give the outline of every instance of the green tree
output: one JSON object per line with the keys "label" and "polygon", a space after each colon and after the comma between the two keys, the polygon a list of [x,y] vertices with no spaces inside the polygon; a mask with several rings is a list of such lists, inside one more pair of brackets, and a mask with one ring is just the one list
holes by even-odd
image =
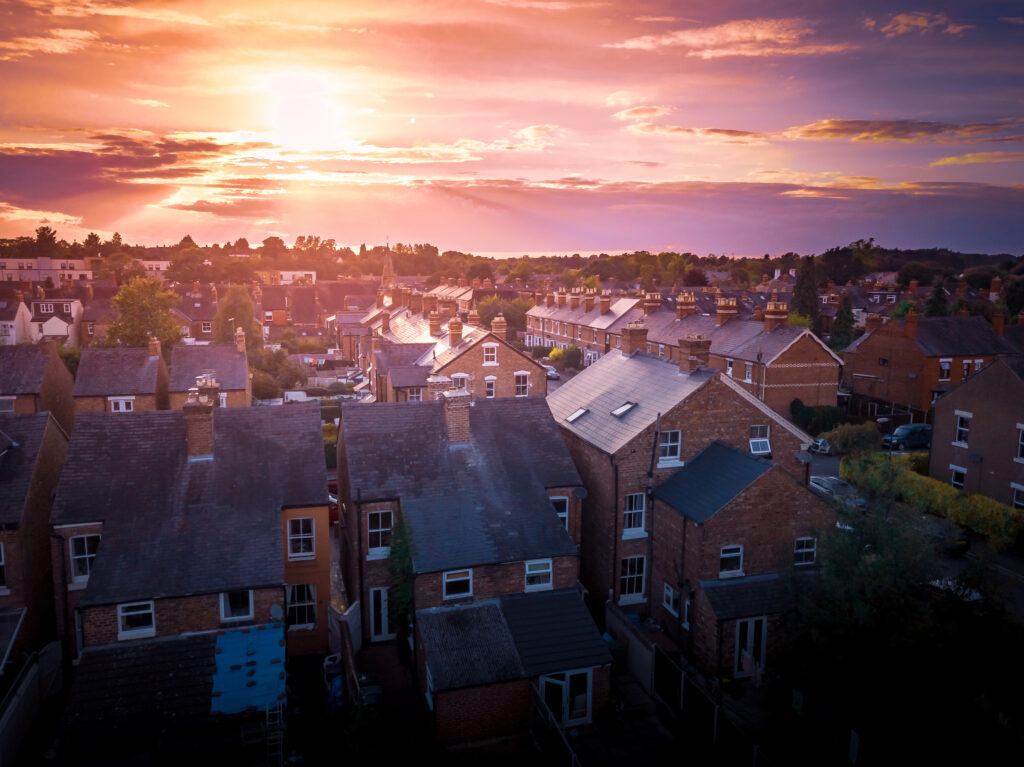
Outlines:
{"label": "green tree", "polygon": [[1003,291],[1004,298],[1008,315],[1012,316],[1016,316],[1024,311],[1024,278],[1009,280],[1005,283]]}
{"label": "green tree", "polygon": [[135,277],[122,287],[113,299],[118,315],[110,327],[106,341],[113,345],[136,347],[147,346],[150,336],[156,336],[160,341],[165,353],[169,353],[170,347],[180,339],[180,328],[170,311],[180,300],[174,292],[163,289],[159,280],[143,277]]}
{"label": "green tree", "polygon": [[211,269],[203,252],[197,248],[188,248],[173,255],[165,274],[166,279],[171,282],[188,285],[195,281],[204,282],[209,282],[211,278]]}
{"label": "green tree", "polygon": [[122,250],[118,250],[106,256],[102,261],[100,267],[100,275],[114,280],[119,287],[134,277],[140,277],[145,275],[145,270],[141,262],[135,259],[128,253]]}
{"label": "green tree", "polygon": [[792,299],[793,312],[810,318],[813,326],[817,324],[819,299],[817,289],[817,277],[815,264],[813,256],[807,256],[801,260],[800,266],[797,276]]}
{"label": "green tree", "polygon": [[233,342],[236,328],[241,328],[245,334],[247,348],[251,351],[259,348],[262,344],[261,334],[254,317],[255,310],[253,302],[246,288],[240,285],[231,285],[225,295],[219,302],[218,311],[214,320],[214,340],[222,342]]}
{"label": "green tree", "polygon": [[88,256],[98,256],[100,252],[101,242],[99,235],[94,232],[90,232],[86,237],[83,244],[84,250],[84,254]]}
{"label": "green tree", "polygon": [[843,350],[854,340],[855,324],[849,297],[844,295],[839,309],[834,320],[830,337],[830,346],[836,350]]}
{"label": "green tree", "polygon": [[698,268],[690,268],[685,274],[683,278],[683,286],[706,286],[708,281],[704,271]]}
{"label": "green tree", "polygon": [[35,252],[38,257],[52,257],[56,254],[57,248],[57,244],[56,231],[48,226],[41,226],[36,229]]}
{"label": "green tree", "polygon": [[933,285],[932,290],[925,306],[924,315],[930,317],[936,317],[947,316],[949,313],[949,306],[947,298],[944,291],[941,279],[936,279]]}
{"label": "green tree", "polygon": [[279,399],[282,395],[282,389],[272,375],[262,370],[255,370],[253,374],[252,385],[252,394],[255,399],[262,400]]}

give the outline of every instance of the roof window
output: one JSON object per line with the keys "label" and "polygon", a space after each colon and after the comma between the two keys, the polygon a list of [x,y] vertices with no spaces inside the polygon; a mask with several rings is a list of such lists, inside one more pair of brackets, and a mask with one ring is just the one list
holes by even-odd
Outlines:
{"label": "roof window", "polygon": [[637,403],[631,401],[627,401],[611,411],[612,415],[618,418],[621,418],[635,407]]}
{"label": "roof window", "polygon": [[590,411],[586,408],[581,407],[576,410],[567,417],[566,422],[573,423],[587,413]]}

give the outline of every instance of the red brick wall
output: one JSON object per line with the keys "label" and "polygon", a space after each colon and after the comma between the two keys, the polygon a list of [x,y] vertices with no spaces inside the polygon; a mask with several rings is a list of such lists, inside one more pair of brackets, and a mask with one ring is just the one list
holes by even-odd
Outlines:
{"label": "red brick wall", "polygon": [[[106,396],[76,396],[74,400],[75,412],[111,412],[109,402]],[[133,412],[151,411],[159,409],[157,405],[157,397],[153,395],[134,395]]]}
{"label": "red brick wall", "polygon": [[66,366],[57,353],[54,345],[48,344],[49,361],[44,377],[39,397],[39,410],[45,410],[51,412],[62,427],[70,433],[74,421],[73,379]]}
{"label": "red brick wall", "polygon": [[[505,594],[525,592],[525,566],[523,561],[503,564],[479,566],[473,568],[472,595],[461,599],[443,599],[442,573],[438,572],[416,575],[414,589],[415,609],[422,609],[498,597]],[[553,557],[553,588],[566,588],[575,586],[579,576],[579,560],[576,556]]]}
{"label": "red brick wall", "polygon": [[[287,508],[282,511],[281,520],[282,551],[284,558],[284,576],[286,585],[314,584],[316,588],[316,626],[310,630],[290,630],[288,641],[289,654],[305,654],[326,653],[328,648],[328,607],[331,601],[331,585],[330,572],[331,556],[330,547],[334,541],[330,531],[329,514],[326,506],[303,508]],[[315,539],[315,557],[307,560],[288,560],[288,520],[298,517],[312,517],[314,521]]]}
{"label": "red brick wall", "polygon": [[466,744],[475,742],[516,736],[526,728],[531,700],[530,682],[526,680],[516,680],[500,684],[445,692],[434,695],[434,717],[437,739],[444,745]]}
{"label": "red brick wall", "polygon": [[[493,375],[496,379],[495,397],[515,397],[515,387],[514,372],[519,371],[529,371],[528,396],[547,396],[547,381],[544,369],[537,362],[521,353],[506,342],[490,333],[435,373],[451,377],[454,373],[466,373],[470,375],[467,385],[474,399],[486,397],[485,377]],[[496,355],[497,365],[484,365],[484,343],[498,343]]]}

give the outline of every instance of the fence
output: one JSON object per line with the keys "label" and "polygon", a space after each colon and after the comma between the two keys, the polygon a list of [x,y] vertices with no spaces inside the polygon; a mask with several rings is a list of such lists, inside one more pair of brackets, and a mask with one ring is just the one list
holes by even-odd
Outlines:
{"label": "fence", "polygon": [[59,690],[62,684],[62,666],[61,647],[59,642],[53,642],[31,657],[19,673],[7,695],[0,705],[0,767],[16,764],[18,753],[42,706],[49,697]]}
{"label": "fence", "polygon": [[560,764],[566,767],[582,767],[574,750],[568,741],[563,730],[544,700],[536,684],[531,685],[532,701],[530,713],[529,728],[530,735],[537,749],[543,754],[549,757],[553,764]]}
{"label": "fence", "polygon": [[650,639],[644,635],[641,629],[630,620],[628,616],[612,603],[607,603],[605,615],[607,632],[626,647],[627,668],[648,694],[652,694],[654,675],[654,646]]}

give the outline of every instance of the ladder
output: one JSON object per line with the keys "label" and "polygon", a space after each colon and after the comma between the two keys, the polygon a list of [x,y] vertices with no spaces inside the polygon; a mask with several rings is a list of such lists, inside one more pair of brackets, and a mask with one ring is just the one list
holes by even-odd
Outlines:
{"label": "ladder", "polygon": [[265,722],[266,762],[267,767],[282,767],[284,750],[284,734],[283,705],[278,703],[268,705],[266,709]]}

